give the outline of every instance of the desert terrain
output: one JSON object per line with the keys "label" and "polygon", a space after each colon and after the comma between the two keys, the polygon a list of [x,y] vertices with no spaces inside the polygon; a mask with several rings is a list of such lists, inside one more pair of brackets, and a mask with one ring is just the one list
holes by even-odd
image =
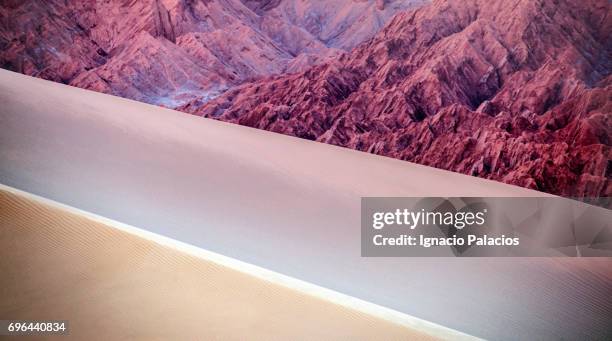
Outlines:
{"label": "desert terrain", "polygon": [[[187,339],[251,340],[314,339],[335,340],[349,338],[353,340],[421,340],[452,339],[477,340],[472,337],[413,319],[413,327],[352,309],[278,283],[271,279],[265,280],[227,266],[212,259],[188,253],[129,232],[118,223],[102,219],[2,186],[0,192],[0,270],[3,274],[0,284],[0,319],[38,319],[69,320],[69,336],[57,336],[62,339],[83,340],[154,340]],[[17,336],[13,339],[41,339],[37,337]]]}
{"label": "desert terrain", "polygon": [[612,264],[609,259],[547,258],[365,258],[360,256],[360,197],[368,196],[542,196],[540,192],[366,153],[188,115],[175,111],[0,70],[0,183],[178,241],[394,311],[481,338],[498,340],[523,339],[609,339],[612,332],[608,323],[612,314]]}

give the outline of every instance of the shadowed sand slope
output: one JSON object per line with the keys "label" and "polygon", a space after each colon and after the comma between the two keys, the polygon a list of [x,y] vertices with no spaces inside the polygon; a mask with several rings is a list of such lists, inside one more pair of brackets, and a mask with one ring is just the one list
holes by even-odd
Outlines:
{"label": "shadowed sand slope", "polygon": [[190,339],[211,340],[215,339],[230,340],[337,340],[344,339],[359,340],[431,340],[435,339],[422,333],[249,275],[205,259],[196,257],[131,234],[85,216],[47,205],[32,198],[9,192],[0,188],[0,319],[68,319],[71,339],[80,340],[185,340]]}

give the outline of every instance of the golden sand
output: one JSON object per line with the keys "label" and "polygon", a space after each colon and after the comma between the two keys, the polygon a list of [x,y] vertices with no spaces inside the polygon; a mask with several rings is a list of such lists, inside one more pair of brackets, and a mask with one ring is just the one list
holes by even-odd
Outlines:
{"label": "golden sand", "polygon": [[429,340],[433,338],[412,329],[308,295],[179,251],[90,219],[8,191],[0,190],[0,319],[46,319],[69,320],[70,338],[82,340],[216,340],[344,340]]}

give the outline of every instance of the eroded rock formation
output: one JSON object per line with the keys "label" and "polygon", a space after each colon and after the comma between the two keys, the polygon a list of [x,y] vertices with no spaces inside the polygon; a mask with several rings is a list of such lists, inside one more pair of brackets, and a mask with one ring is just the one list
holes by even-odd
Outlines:
{"label": "eroded rock formation", "polygon": [[612,4],[606,0],[569,1],[565,0],[483,0],[449,1],[437,0],[431,5],[397,15],[379,34],[350,53],[301,73],[270,78],[234,88],[205,105],[190,103],[179,109],[199,115],[392,157],[566,196],[586,197],[611,196],[612,155],[610,147],[612,134]]}
{"label": "eroded rock formation", "polygon": [[352,0],[261,1],[243,0],[144,0],[140,1],[48,0],[0,1],[0,67],[63,83],[173,108],[192,100],[204,102],[232,86],[267,75],[299,71],[336,55],[373,36],[398,11],[421,4],[423,0],[395,0],[382,9],[372,0],[357,3]]}

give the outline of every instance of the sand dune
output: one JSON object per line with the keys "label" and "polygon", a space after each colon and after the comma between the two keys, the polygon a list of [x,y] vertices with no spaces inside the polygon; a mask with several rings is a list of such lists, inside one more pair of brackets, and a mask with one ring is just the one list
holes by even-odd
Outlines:
{"label": "sand dune", "polygon": [[[204,259],[126,232],[111,222],[104,222],[42,202],[30,196],[0,188],[0,282],[2,297],[0,304],[0,319],[69,319],[70,338],[76,340],[214,340],[300,340],[324,339],[379,340],[435,340],[425,333],[329,302],[240,272],[208,259]],[[455,338],[462,335],[450,332],[443,335]]]}
{"label": "sand dune", "polygon": [[349,150],[186,115],[177,112],[28,77],[0,70],[0,182],[53,200],[264,268],[472,335],[489,339],[609,339],[612,335],[609,322],[612,312],[612,262],[608,259],[532,259],[360,258],[359,205],[361,196],[530,196],[543,194],[511,186]]}

